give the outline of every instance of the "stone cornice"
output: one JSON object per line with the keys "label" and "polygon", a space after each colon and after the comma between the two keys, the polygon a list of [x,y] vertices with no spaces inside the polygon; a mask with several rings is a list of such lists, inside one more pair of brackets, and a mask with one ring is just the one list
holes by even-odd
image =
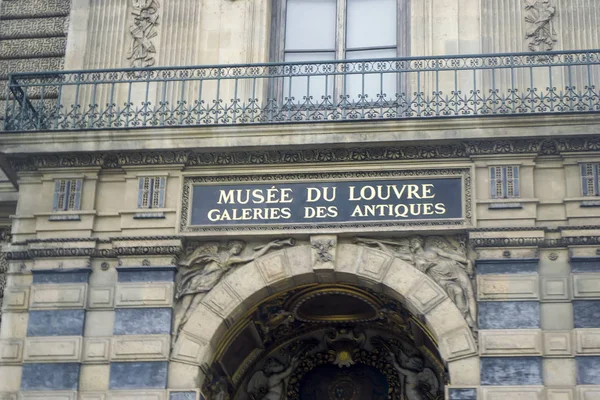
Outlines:
{"label": "stone cornice", "polygon": [[239,165],[275,165],[317,163],[365,162],[415,160],[442,160],[467,158],[476,156],[505,155],[555,156],[567,153],[600,152],[600,135],[591,135],[578,137],[487,140],[468,140],[461,142],[411,144],[380,147],[340,147],[301,149],[198,152],[186,150],[76,153],[60,154],[37,154],[25,156],[9,156],[11,164],[16,171],[31,171],[46,168],[100,167],[109,169],[137,165],[183,165],[187,167]]}

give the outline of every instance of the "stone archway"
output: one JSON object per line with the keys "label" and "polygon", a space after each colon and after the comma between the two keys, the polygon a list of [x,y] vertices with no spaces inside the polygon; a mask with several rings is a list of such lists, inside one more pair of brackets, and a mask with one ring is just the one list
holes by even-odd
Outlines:
{"label": "stone archway", "polygon": [[223,278],[203,299],[183,328],[172,353],[172,368],[190,368],[199,367],[205,372],[228,329],[257,304],[268,297],[295,287],[312,283],[330,283],[350,284],[380,292],[400,302],[413,314],[420,317],[436,340],[439,352],[448,369],[450,385],[479,386],[479,360],[476,343],[471,330],[460,311],[440,286],[429,277],[401,259],[380,250],[351,243],[340,243],[329,248],[325,258],[319,241],[337,242],[335,236],[312,236],[310,245],[299,245],[274,251],[258,258],[234,270]]}

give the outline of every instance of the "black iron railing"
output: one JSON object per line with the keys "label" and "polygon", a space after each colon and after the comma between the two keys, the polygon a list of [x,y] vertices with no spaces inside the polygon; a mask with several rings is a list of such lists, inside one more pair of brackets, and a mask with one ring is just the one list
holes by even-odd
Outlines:
{"label": "black iron railing", "polygon": [[118,129],[149,127],[193,126],[393,119],[598,112],[600,108],[600,97],[596,86],[600,81],[600,50],[585,51],[479,55],[334,61],[323,62],[222,65],[169,68],[95,70],[12,74],[9,79],[2,130],[7,131]]}

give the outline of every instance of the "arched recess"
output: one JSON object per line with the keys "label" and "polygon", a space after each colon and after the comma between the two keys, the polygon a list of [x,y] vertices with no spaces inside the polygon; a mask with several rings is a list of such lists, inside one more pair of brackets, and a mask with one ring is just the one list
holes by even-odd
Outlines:
{"label": "arched recess", "polygon": [[171,358],[169,388],[176,388],[187,383],[177,382],[178,371],[200,368],[200,382],[194,382],[200,388],[205,373],[228,330],[239,319],[266,298],[298,286],[313,283],[337,283],[354,285],[379,292],[402,303],[406,309],[423,321],[437,343],[439,352],[448,369],[449,381],[452,386],[468,385],[477,386],[480,380],[478,351],[472,332],[460,311],[437,283],[405,261],[376,249],[355,244],[338,244],[332,261],[320,262],[311,245],[300,245],[271,252],[234,270],[226,276],[207,294],[183,328],[173,349]]}

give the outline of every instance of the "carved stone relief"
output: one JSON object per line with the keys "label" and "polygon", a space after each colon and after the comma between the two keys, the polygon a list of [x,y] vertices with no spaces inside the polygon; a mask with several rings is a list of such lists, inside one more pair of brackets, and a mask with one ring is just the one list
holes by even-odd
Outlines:
{"label": "carved stone relief", "polygon": [[223,277],[227,272],[234,268],[248,263],[272,250],[294,245],[295,241],[291,239],[273,240],[262,246],[254,247],[250,255],[242,255],[246,245],[245,241],[231,240],[225,245],[218,243],[203,243],[191,251],[181,260],[176,282],[175,295],[176,304],[174,310],[173,330],[172,339],[174,345],[180,332],[203,298]]}
{"label": "carved stone relief", "polygon": [[466,237],[455,238],[439,236],[423,237],[419,235],[407,238],[384,240],[380,240],[368,238],[354,238],[357,243],[367,246],[376,247],[382,251],[408,262],[434,280],[445,291],[461,312],[471,330],[476,331],[476,301],[474,292],[473,277],[474,273],[472,263],[467,254],[467,246]]}
{"label": "carved stone relief", "polygon": [[550,4],[550,0],[525,0],[525,7],[526,13],[525,20],[527,24],[526,37],[528,44],[529,51],[540,52],[551,51],[557,39],[557,35],[555,30],[553,21],[556,12],[556,8]]}
{"label": "carved stone relief", "polygon": [[132,40],[127,57],[130,61],[132,67],[149,67],[154,65],[156,61],[154,57],[156,49],[152,40],[158,35],[156,28],[159,18],[158,12],[159,4],[156,0],[133,0],[132,9],[131,13],[133,17],[133,21],[129,27],[132,38]]}

